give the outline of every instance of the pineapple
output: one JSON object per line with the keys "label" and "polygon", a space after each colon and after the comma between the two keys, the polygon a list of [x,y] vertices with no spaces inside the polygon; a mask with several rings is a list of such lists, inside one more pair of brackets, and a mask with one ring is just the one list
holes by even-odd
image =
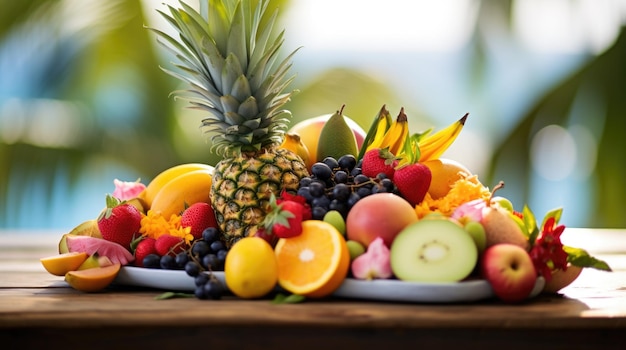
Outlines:
{"label": "pineapple", "polygon": [[309,174],[302,158],[291,151],[280,147],[291,118],[291,112],[281,109],[294,92],[282,93],[295,77],[287,77],[295,51],[277,63],[277,56],[283,43],[283,32],[277,35],[272,33],[272,27],[276,19],[276,12],[261,24],[269,1],[200,0],[200,12],[182,2],[180,10],[169,6],[169,14],[159,11],[178,32],[178,40],[161,31],[153,29],[159,36],[159,41],[178,58],[178,72],[166,69],[164,71],[188,84],[189,89],[173,93],[188,101],[191,107],[208,113],[201,124],[205,133],[210,135],[211,150],[223,158],[215,166],[210,197],[225,243],[229,246],[240,237],[254,235],[265,216],[272,193],[277,196],[284,190],[295,193],[301,178]]}

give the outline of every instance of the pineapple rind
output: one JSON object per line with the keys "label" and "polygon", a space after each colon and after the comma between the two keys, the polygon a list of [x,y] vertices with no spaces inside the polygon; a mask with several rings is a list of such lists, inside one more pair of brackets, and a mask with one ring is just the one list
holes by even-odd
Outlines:
{"label": "pineapple rind", "polygon": [[224,236],[224,240],[229,247],[238,237],[247,236],[256,231],[258,226],[263,221],[272,194],[278,196],[283,189],[293,194],[297,191],[300,179],[308,174],[307,168],[298,155],[287,149],[272,148],[268,150],[253,154],[243,154],[239,156],[222,160],[216,165],[213,178],[211,194],[211,200],[216,214],[216,218]]}

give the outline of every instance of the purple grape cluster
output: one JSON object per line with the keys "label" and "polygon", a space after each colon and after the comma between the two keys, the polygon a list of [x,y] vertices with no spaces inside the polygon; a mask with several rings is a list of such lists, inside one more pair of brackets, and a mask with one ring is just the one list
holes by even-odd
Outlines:
{"label": "purple grape cluster", "polygon": [[331,210],[336,210],[345,218],[352,207],[361,199],[374,193],[390,193],[399,194],[398,190],[392,180],[382,173],[373,178],[363,175],[361,169],[361,162],[352,155],[348,154],[342,156],[338,159],[327,157],[320,162],[313,164],[311,170],[311,175],[300,180],[299,188],[297,194],[305,198],[307,202],[311,207],[313,219],[322,220],[326,213]]}

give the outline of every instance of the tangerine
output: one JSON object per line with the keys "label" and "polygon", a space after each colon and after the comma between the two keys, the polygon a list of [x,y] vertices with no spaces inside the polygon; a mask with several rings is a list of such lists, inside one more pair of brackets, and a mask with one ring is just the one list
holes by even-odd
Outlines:
{"label": "tangerine", "polygon": [[440,158],[427,161],[422,164],[426,165],[431,170],[432,178],[428,191],[432,199],[438,199],[444,197],[450,190],[453,184],[460,179],[472,175],[469,169],[459,162],[454,160],[444,158]]}
{"label": "tangerine", "polygon": [[329,223],[318,220],[307,220],[302,223],[302,233],[295,237],[279,239],[274,249],[278,263],[278,282],[282,288],[294,294],[315,298],[321,298],[329,295],[337,289],[343,282],[347,275],[350,261],[350,254],[345,239],[337,229]]}

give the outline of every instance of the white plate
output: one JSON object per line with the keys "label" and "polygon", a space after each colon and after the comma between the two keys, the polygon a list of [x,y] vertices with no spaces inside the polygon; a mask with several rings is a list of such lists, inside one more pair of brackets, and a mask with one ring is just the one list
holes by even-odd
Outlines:
{"label": "white plate", "polygon": [[[172,270],[154,269],[126,266],[121,268],[114,282],[119,285],[145,287],[165,290],[168,291],[186,291],[193,292],[195,288],[194,278],[189,276],[184,270]],[[214,272],[213,274],[225,285],[224,272]]]}
{"label": "white plate", "polygon": [[[373,280],[369,281],[347,278],[341,286],[334,292],[334,296],[346,298],[387,301],[425,303],[440,303],[473,302],[493,298],[493,291],[489,283],[485,280],[471,280],[455,283],[418,283],[395,280]],[[183,291],[192,292],[195,288],[194,279],[181,270],[167,270],[132,267],[126,266],[121,269],[115,281],[118,285],[146,287],[171,291]],[[530,297],[536,297],[541,291],[545,283],[543,278],[539,276]],[[212,273],[224,284],[224,273],[219,271]]]}

